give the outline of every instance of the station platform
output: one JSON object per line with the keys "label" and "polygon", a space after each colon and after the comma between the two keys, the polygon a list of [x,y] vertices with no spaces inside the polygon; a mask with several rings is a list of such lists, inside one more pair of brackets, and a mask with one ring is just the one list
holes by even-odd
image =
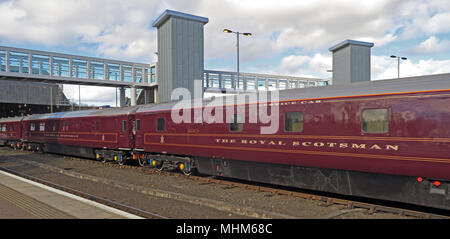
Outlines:
{"label": "station platform", "polygon": [[140,219],[141,217],[106,206],[57,189],[52,188],[2,171],[0,171],[0,218],[3,219]]}

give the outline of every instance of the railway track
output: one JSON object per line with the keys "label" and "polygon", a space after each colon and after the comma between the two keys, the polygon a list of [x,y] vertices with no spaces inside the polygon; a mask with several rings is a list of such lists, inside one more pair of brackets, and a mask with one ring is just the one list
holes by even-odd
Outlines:
{"label": "railway track", "polygon": [[45,185],[68,193],[90,200],[113,208],[126,212],[148,219],[169,219],[169,218],[162,216],[158,214],[142,210],[134,207],[110,200],[77,190],[58,184],[39,178],[19,172],[17,171],[2,167],[0,167],[0,170],[23,178]]}
{"label": "railway track", "polygon": [[[270,193],[276,195],[285,195],[291,197],[296,197],[311,201],[317,201],[322,202],[324,206],[338,205],[343,206],[348,210],[357,209],[365,209],[369,215],[378,212],[395,214],[425,219],[450,219],[450,216],[426,212],[401,208],[386,206],[378,204],[345,199],[328,196],[326,196],[310,193],[298,192],[291,190],[275,188],[270,186],[255,185],[251,182],[237,182],[233,179],[222,178],[214,176],[190,175],[184,175],[180,172],[166,171],[159,171],[153,168],[147,166],[121,165],[112,162],[106,163],[97,161],[65,156],[67,158],[72,160],[85,161],[97,165],[102,164],[109,167],[124,168],[161,175],[165,175],[177,177],[184,177],[199,182],[207,184],[215,184],[230,187],[237,187],[249,190],[260,192]],[[334,216],[330,215],[331,219]]]}
{"label": "railway track", "polygon": [[[153,168],[146,166],[142,167],[137,165],[120,165],[116,163],[106,163],[98,161],[66,156],[62,156],[67,159],[85,162],[99,166],[100,165],[116,168],[124,168],[133,170],[137,170],[144,173],[148,173],[178,177],[181,177],[206,184],[213,184],[222,185],[231,188],[237,187],[248,190],[269,193],[275,195],[284,195],[290,197],[295,197],[304,199],[310,201],[319,201],[324,206],[339,205],[343,207],[342,213],[358,210],[364,210],[367,214],[382,213],[389,213],[425,219],[449,219],[449,216],[428,212],[388,206],[374,203],[370,203],[342,198],[320,195],[312,193],[299,192],[294,190],[282,189],[277,186],[256,184],[252,182],[247,182],[237,181],[233,179],[222,178],[213,176],[193,175],[186,176],[179,172],[169,171],[159,171]],[[72,193],[107,205],[128,212],[147,218],[166,218],[153,213],[147,212],[115,202],[88,194],[83,193],[60,185],[54,185],[58,189]],[[42,180],[42,183],[51,186],[53,183]],[[22,176],[32,180],[36,177],[26,175]],[[339,216],[340,214],[326,216],[325,218],[331,218]],[[21,173],[15,172],[10,172],[17,175]]]}

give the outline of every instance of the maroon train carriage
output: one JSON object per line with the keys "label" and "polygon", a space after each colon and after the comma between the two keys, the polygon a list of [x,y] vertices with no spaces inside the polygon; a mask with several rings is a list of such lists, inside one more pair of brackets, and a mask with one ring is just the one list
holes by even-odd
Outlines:
{"label": "maroon train carriage", "polygon": [[136,150],[159,169],[169,166],[177,166],[188,175],[193,168],[201,173],[342,194],[404,202],[450,210],[450,79],[437,75],[425,79],[413,78],[355,83],[347,85],[288,90],[280,92],[279,129],[276,134],[260,135],[260,124],[249,124],[248,104],[245,115],[235,116],[245,118],[245,123],[175,124],[171,119],[171,109],[176,103],[142,106],[136,113]]}
{"label": "maroon train carriage", "polygon": [[21,127],[21,122],[23,117],[12,117],[8,118],[0,118],[0,145],[5,145],[9,146],[13,148],[17,148],[20,144],[22,128]]}
{"label": "maroon train carriage", "polygon": [[23,122],[23,140],[30,150],[40,150],[47,152],[90,158],[96,158],[105,161],[110,160],[117,161],[122,164],[130,157],[131,151],[134,147],[133,125],[134,115],[137,107],[129,107],[129,108],[64,112],[49,114],[40,114],[24,117]]}
{"label": "maroon train carriage", "polygon": [[[425,79],[418,77],[414,78],[356,83],[348,85],[286,90],[280,93],[279,129],[275,134],[260,134],[261,124],[249,124],[249,110],[247,105],[245,115],[236,114],[231,117],[245,119],[245,123],[191,123],[175,124],[171,119],[171,109],[178,102],[127,108],[70,112],[23,117],[22,126],[13,130],[22,130],[23,145],[49,152],[108,160],[116,160],[123,163],[131,157],[139,159],[140,163],[148,162],[161,170],[167,167],[178,167],[188,175],[194,168],[201,173],[342,194],[397,201],[450,210],[450,126],[450,79],[445,75],[436,75]],[[234,105],[233,101],[224,105]],[[204,105],[211,101],[205,100]]]}

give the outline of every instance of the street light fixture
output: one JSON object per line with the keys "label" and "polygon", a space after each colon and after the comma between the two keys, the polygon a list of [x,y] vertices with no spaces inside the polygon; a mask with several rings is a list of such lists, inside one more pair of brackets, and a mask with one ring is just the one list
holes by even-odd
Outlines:
{"label": "street light fixture", "polygon": [[389,56],[392,58],[397,58],[398,62],[398,78],[400,78],[400,59],[403,60],[407,60],[407,59],[406,57],[402,57],[393,55]]}
{"label": "street light fixture", "polygon": [[250,36],[252,36],[252,33],[245,33],[235,32],[231,30],[227,29],[223,29],[223,32],[226,33],[235,33],[237,38],[237,88],[239,94],[239,82],[240,84],[239,77],[239,35]]}

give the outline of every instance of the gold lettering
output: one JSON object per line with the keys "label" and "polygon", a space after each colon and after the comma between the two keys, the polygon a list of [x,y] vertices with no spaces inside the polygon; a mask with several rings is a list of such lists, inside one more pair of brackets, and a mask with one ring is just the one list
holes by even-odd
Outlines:
{"label": "gold lettering", "polygon": [[260,144],[264,145],[266,141],[264,140],[259,140]]}
{"label": "gold lettering", "polygon": [[216,143],[219,143],[220,141],[220,139],[215,139]]}
{"label": "gold lettering", "polygon": [[386,150],[392,150],[390,149],[397,151],[398,151],[399,147],[398,145],[386,145]]}
{"label": "gold lettering", "polygon": [[348,146],[348,144],[346,143],[340,143],[339,146],[341,148],[347,148]]}
{"label": "gold lettering", "polygon": [[286,145],[283,141],[282,141],[278,141],[278,145],[283,145],[281,146]]}
{"label": "gold lettering", "polygon": [[374,145],[370,147],[370,149],[374,149],[381,150],[382,148],[376,144],[374,144]]}
{"label": "gold lettering", "polygon": [[292,145],[295,146],[299,146],[300,144],[300,142],[298,141],[294,141]]}
{"label": "gold lettering", "polygon": [[308,147],[309,145],[310,147],[312,143],[310,142],[303,142],[302,145]]}
{"label": "gold lettering", "polygon": [[322,142],[315,142],[314,145],[316,147],[323,147],[325,144]]}
{"label": "gold lettering", "polygon": [[267,144],[271,145],[275,145],[277,144],[273,141],[271,141]]}
{"label": "gold lettering", "polygon": [[352,148],[356,148],[359,149],[360,148],[365,149],[366,148],[366,144],[358,144],[360,145],[356,144],[352,144]]}
{"label": "gold lettering", "polygon": [[237,141],[234,139],[230,139],[230,143],[235,143]]}
{"label": "gold lettering", "polygon": [[326,144],[330,147],[334,147],[337,143],[328,143]]}
{"label": "gold lettering", "polygon": [[241,140],[242,145],[243,144],[247,144],[247,140]]}
{"label": "gold lettering", "polygon": [[249,143],[251,144],[255,144],[259,141],[255,140],[249,140]]}

